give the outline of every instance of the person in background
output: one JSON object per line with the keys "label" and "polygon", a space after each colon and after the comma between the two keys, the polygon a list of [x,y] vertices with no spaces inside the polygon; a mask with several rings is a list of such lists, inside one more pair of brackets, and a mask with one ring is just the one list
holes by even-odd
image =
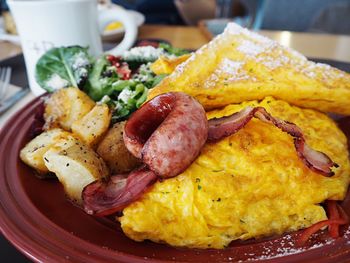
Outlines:
{"label": "person in background", "polygon": [[0,30],[6,30],[4,31],[10,34],[15,35],[17,34],[17,31],[13,18],[10,13],[6,2],[5,0],[0,0],[0,14],[3,18],[4,24],[4,28]]}
{"label": "person in background", "polygon": [[0,14],[4,11],[8,11],[8,7],[6,1],[7,0],[0,0]]}
{"label": "person in background", "polygon": [[315,16],[310,28],[310,31],[315,32],[322,33],[326,32],[336,34],[346,34],[350,35],[350,1],[345,1],[347,2],[342,2],[333,4],[322,10],[319,14]]}
{"label": "person in background", "polygon": [[131,9],[138,11],[145,15],[146,19],[146,23],[151,24],[170,24],[175,25],[184,24],[184,23],[177,10],[174,4],[174,0],[112,0],[113,3],[123,6],[124,8]]}
{"label": "person in background", "polygon": [[343,34],[350,34],[350,0],[292,0],[294,1],[286,0],[265,0],[264,16],[262,23],[262,29],[275,30],[285,30],[303,32],[316,32]]}
{"label": "person in background", "polygon": [[[350,0],[296,0],[292,1],[288,0],[264,0],[263,18],[261,28],[271,30],[286,30],[304,32],[318,32],[342,34],[350,34]],[[144,14],[146,18],[146,23],[151,24],[160,24],[181,25],[185,24],[174,3],[174,0],[98,0],[101,1],[109,1],[122,6],[128,9],[132,9],[140,12]],[[0,15],[2,12],[7,24],[8,23],[8,8],[5,0],[0,0]],[[246,1],[248,0],[234,0],[235,4]],[[199,2],[198,0],[180,0],[184,2],[194,1]],[[190,10],[191,13],[197,10]],[[209,1],[217,1],[215,0],[206,0]],[[242,13],[247,13],[247,10]],[[212,14],[214,15],[214,9]]]}
{"label": "person in background", "polygon": [[[313,32],[339,34],[345,34],[350,35],[350,0],[259,0],[174,0],[180,7],[182,16],[184,17],[187,24],[197,25],[200,19],[210,19],[215,17],[215,3],[232,2],[233,15],[237,18],[247,16],[256,11],[252,7],[255,2],[262,2],[261,9],[262,13],[260,26],[255,29],[280,30],[284,30],[302,32]],[[225,24],[218,28],[218,33],[222,32]],[[144,2],[158,2],[150,0]]]}

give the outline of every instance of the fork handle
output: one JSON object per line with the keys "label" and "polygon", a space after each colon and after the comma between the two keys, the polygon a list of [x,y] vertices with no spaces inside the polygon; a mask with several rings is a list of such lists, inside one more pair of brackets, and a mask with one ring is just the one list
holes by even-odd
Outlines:
{"label": "fork handle", "polygon": [[29,88],[25,88],[18,91],[13,95],[7,99],[1,104],[0,105],[0,115],[1,115],[14,105],[15,103],[21,99],[27,94],[28,94],[30,90]]}

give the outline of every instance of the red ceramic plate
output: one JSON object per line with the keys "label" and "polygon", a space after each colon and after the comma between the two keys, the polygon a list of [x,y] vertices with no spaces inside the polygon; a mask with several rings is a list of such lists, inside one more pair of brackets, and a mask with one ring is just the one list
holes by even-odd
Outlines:
{"label": "red ceramic plate", "polygon": [[[121,230],[118,224],[108,219],[99,219],[89,216],[66,200],[61,184],[54,180],[41,180],[34,176],[33,171],[21,162],[18,156],[20,150],[29,139],[29,131],[34,119],[35,112],[42,102],[38,97],[17,113],[5,126],[0,133],[1,140],[0,145],[0,229],[7,239],[30,259],[42,262],[62,261],[81,262],[162,262],[170,261],[185,262],[215,262],[265,260],[269,262],[292,262],[299,261],[308,262],[312,261],[325,262],[343,262],[350,259],[350,231],[347,226],[342,229],[342,237],[336,240],[330,239],[326,233],[320,233],[305,246],[301,248],[294,245],[295,238],[300,233],[292,233],[277,237],[255,241],[235,242],[223,250],[211,250],[179,249],[150,242],[135,242],[127,238]],[[350,139],[350,118],[344,118],[339,121],[341,127]],[[342,205],[350,215],[350,194]]]}

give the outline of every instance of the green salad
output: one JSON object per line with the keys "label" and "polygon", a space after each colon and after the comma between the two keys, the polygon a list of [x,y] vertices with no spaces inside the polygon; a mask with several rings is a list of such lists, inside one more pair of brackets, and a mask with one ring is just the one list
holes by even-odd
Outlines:
{"label": "green salad", "polygon": [[168,44],[160,43],[158,47],[148,46],[135,47],[123,53],[123,55],[118,57],[105,54],[97,58],[92,57],[88,52],[87,48],[76,46],[53,48],[46,52],[38,61],[36,65],[36,80],[42,88],[49,92],[53,92],[58,89],[69,87],[76,87],[84,91],[95,101],[108,104],[112,110],[112,121],[115,122],[121,120],[126,119],[145,102],[149,90],[158,84],[166,75],[160,75],[156,76],[150,69],[151,64],[161,56],[174,57],[189,53],[186,50],[175,48]]}

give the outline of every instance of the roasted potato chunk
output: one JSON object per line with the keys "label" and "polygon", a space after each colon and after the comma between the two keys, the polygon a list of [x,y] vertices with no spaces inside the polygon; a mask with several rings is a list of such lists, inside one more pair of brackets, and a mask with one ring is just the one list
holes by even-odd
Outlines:
{"label": "roasted potato chunk", "polygon": [[81,193],[85,186],[94,181],[108,176],[108,169],[102,158],[97,155],[92,149],[74,137],[69,137],[71,138],[61,140],[51,147],[44,155],[45,164],[49,171],[55,173],[58,179],[63,185],[65,191],[68,197],[79,204],[82,203]]}
{"label": "roasted potato chunk", "polygon": [[111,113],[108,106],[105,104],[100,104],[102,105],[97,105],[88,113],[82,118],[76,121],[72,125],[72,132],[80,138],[84,142],[90,146],[94,147],[105,133],[108,129],[110,124],[111,118]]}
{"label": "roasted potato chunk", "polygon": [[154,62],[151,66],[151,70],[157,75],[164,74],[170,74],[174,71],[177,66],[185,61],[189,58],[191,54],[186,54],[179,57],[173,58],[171,58],[161,57]]}
{"label": "roasted potato chunk", "polygon": [[105,161],[109,167],[112,173],[116,174],[119,173],[123,173],[128,172],[132,170],[140,165],[140,161],[136,158],[129,152],[125,146],[123,138],[124,127],[125,125],[125,121],[114,124],[112,128],[108,131],[106,135],[99,144],[97,148],[97,152]]}
{"label": "roasted potato chunk", "polygon": [[29,166],[37,170],[40,174],[44,174],[50,171],[47,168],[43,159],[43,155],[48,151],[50,147],[56,143],[61,139],[69,137],[70,135],[69,133],[61,129],[56,128],[56,129],[49,130],[42,133],[29,142],[20,152],[20,156],[21,160]]}
{"label": "roasted potato chunk", "polygon": [[83,117],[95,106],[95,102],[86,94],[82,91],[77,88],[72,87],[70,88],[64,88],[57,91],[51,95],[51,97],[47,100],[46,105],[44,116],[46,124],[45,125],[45,130],[53,127],[60,127],[68,131],[70,131],[73,123]]}

